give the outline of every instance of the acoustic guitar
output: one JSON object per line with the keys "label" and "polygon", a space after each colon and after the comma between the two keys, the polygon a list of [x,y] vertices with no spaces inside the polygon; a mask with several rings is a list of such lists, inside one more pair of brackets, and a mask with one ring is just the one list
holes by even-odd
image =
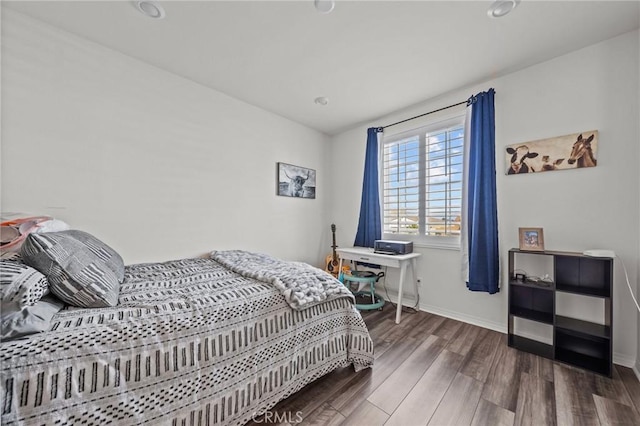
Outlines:
{"label": "acoustic guitar", "polygon": [[339,273],[339,259],[336,250],[337,247],[336,242],[335,234],[336,228],[335,224],[331,225],[333,243],[331,247],[332,247],[332,254],[328,255],[325,262],[326,266],[325,270],[332,275],[337,278]]}

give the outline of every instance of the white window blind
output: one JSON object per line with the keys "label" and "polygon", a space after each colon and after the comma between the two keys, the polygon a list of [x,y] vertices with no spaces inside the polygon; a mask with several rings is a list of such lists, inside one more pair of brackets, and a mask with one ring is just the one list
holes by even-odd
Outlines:
{"label": "white window blind", "polygon": [[381,181],[382,189],[384,238],[409,239],[419,243],[441,245],[459,245],[462,205],[462,180],[464,129],[463,116],[450,120],[421,128],[383,139],[381,167],[383,171]]}
{"label": "white window blind", "polygon": [[425,204],[426,235],[438,236],[439,235],[448,236],[460,234],[462,203],[462,172],[463,162],[462,158],[463,150],[464,129],[461,125],[439,131],[426,134],[426,171]]}
{"label": "white window blind", "polygon": [[384,144],[383,168],[384,182],[383,208],[384,212],[384,227],[385,233],[418,235],[419,229],[420,203],[420,140],[416,135],[396,142]]}

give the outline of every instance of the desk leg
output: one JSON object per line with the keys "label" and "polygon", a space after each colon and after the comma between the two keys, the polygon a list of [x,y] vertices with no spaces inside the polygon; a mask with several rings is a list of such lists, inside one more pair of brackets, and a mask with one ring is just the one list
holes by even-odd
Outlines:
{"label": "desk leg", "polygon": [[402,306],[403,292],[403,286],[405,278],[406,272],[406,268],[407,262],[406,261],[402,262],[401,261],[400,274],[398,292],[397,308],[396,315],[396,321],[395,319],[396,324],[399,324],[401,319]]}
{"label": "desk leg", "polygon": [[340,279],[340,278],[342,274],[343,259],[340,256],[339,262],[339,266],[337,278]]}
{"label": "desk leg", "polygon": [[414,286],[416,301],[418,300],[418,294],[419,290],[417,280],[417,259],[412,257],[411,261],[412,277]]}

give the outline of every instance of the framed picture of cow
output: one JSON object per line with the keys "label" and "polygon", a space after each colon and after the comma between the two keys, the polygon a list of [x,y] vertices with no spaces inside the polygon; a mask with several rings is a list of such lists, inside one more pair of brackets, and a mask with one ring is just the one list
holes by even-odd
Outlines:
{"label": "framed picture of cow", "polygon": [[560,170],[594,167],[597,165],[598,130],[590,131],[506,146],[505,151],[506,162],[505,166],[507,175]]}
{"label": "framed picture of cow", "polygon": [[313,199],[316,199],[316,170],[281,162],[277,162],[277,195],[282,196]]}

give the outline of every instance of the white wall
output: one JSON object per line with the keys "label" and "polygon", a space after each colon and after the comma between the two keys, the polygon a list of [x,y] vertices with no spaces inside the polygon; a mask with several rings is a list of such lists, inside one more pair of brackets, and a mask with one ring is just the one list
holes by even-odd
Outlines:
{"label": "white wall", "polygon": [[[637,342],[638,346],[637,348],[636,357],[635,372],[640,380],[640,312],[638,315],[638,335]],[[638,262],[637,269],[638,273],[636,281],[636,299],[640,299],[640,258]],[[638,60],[640,63],[640,32],[638,32],[638,37],[639,41],[637,46],[638,52]],[[640,109],[637,113],[637,119],[638,132],[640,135]],[[638,97],[640,100],[640,73],[637,74],[638,88]],[[638,237],[639,251],[640,255],[640,232]],[[638,219],[640,223],[640,215],[638,215]],[[638,190],[640,191],[640,182]],[[639,174],[639,180],[640,178],[640,172]],[[640,225],[639,228],[640,231]]]}
{"label": "white wall", "polygon": [[[464,100],[472,94],[494,87],[496,91],[496,124],[498,212],[503,274],[506,278],[507,249],[518,246],[517,227],[544,227],[545,248],[555,250],[580,251],[590,248],[609,248],[623,258],[630,271],[633,282],[638,282],[639,186],[638,167],[640,131],[637,124],[639,112],[638,83],[639,65],[638,32],[635,31],[532,67],[432,100],[333,137],[333,219],[340,230],[338,245],[352,246],[357,226],[366,139],[366,127],[383,125]],[[423,255],[419,260],[418,274],[424,283],[420,291],[421,308],[506,331],[506,289],[495,295],[468,291],[460,277],[460,252],[423,248],[417,248]],[[510,144],[585,131],[599,129],[598,164],[597,168],[513,176],[504,176],[504,147]],[[624,281],[624,275],[618,261],[615,271],[614,304],[614,358],[619,364],[634,365],[638,346],[638,321]],[[390,277],[388,286],[393,287],[394,277]],[[570,305],[568,309],[580,309]]]}
{"label": "white wall", "polygon": [[[5,8],[2,14],[2,210],[48,214],[69,222],[73,227],[93,233],[119,251],[127,263],[163,260],[200,255],[215,249],[243,248],[318,264],[326,249],[323,233],[329,181],[325,164],[328,139],[325,135],[109,49],[44,24]],[[316,200],[276,197],[276,163],[280,161],[317,169],[317,196]]]}

